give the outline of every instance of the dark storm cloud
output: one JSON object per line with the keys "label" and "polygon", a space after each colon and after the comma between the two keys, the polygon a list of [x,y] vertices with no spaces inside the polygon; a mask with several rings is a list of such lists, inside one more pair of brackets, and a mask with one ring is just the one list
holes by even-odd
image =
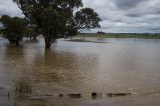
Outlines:
{"label": "dark storm cloud", "polygon": [[141,17],[142,15],[143,14],[131,13],[126,13],[128,14],[124,14],[128,17]]}
{"label": "dark storm cloud", "polygon": [[147,1],[145,0],[113,0],[116,5],[119,9],[129,9],[134,8],[141,3]]}

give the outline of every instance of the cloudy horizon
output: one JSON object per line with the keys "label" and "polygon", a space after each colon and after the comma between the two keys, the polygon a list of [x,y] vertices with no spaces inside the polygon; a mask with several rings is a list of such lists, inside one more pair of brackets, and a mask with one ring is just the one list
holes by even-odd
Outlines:
{"label": "cloudy horizon", "polygon": [[[93,9],[99,14],[103,21],[101,23],[101,27],[102,28],[93,30],[90,32],[102,31],[106,32],[119,33],[160,33],[160,0],[83,0],[84,6],[85,7],[95,8]],[[13,0],[0,0],[0,16],[5,15],[16,16],[23,17],[21,10],[18,8],[16,4],[11,1]]]}

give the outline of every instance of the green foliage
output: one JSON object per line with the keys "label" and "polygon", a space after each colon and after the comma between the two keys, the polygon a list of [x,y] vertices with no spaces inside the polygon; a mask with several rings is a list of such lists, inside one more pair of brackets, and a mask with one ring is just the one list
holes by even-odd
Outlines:
{"label": "green foliage", "polygon": [[9,16],[5,15],[1,17],[0,21],[2,22],[4,29],[3,36],[8,39],[11,43],[16,43],[16,45],[19,45],[19,41],[21,41],[24,33],[24,31],[26,27],[27,23],[24,19],[16,17],[13,17],[13,18]]}
{"label": "green foliage", "polygon": [[[94,10],[89,8],[83,9],[80,11],[76,13],[77,14],[76,16],[74,10],[79,8],[83,6],[82,0],[12,0],[17,3],[19,7],[23,12],[26,18],[30,23],[31,25],[35,25],[38,30],[41,31],[38,33],[43,34],[44,38],[45,38],[46,48],[50,48],[52,42],[57,39],[62,37],[66,37],[76,35],[79,29],[90,29],[98,27],[100,27],[99,23],[101,20],[96,12],[94,12]],[[84,13],[86,17],[84,17]]]}
{"label": "green foliage", "polygon": [[75,36],[78,32],[78,30],[76,28],[68,26],[67,29],[68,32],[65,37],[71,36],[69,37]]}
{"label": "green foliage", "polygon": [[63,19],[58,13],[56,10],[50,7],[49,7],[47,8],[46,8],[42,11],[41,16],[41,25],[42,25],[41,29],[43,33],[43,35],[53,35],[51,36],[49,37],[55,39],[59,37],[57,36],[62,33],[63,33],[63,28],[64,26]]}
{"label": "green foliage", "polygon": [[78,25],[79,30],[80,29],[93,29],[99,27],[100,27],[100,26],[99,22],[102,21],[99,17],[98,13],[94,12],[94,10],[90,8],[84,8],[82,9],[76,13],[75,18],[76,21]]}

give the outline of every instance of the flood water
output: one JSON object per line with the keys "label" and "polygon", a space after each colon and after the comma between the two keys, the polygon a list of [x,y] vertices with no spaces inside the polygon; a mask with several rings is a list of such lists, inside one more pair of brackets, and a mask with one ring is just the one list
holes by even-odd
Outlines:
{"label": "flood water", "polygon": [[[159,102],[160,94],[160,40],[152,39],[103,39],[103,43],[81,42],[77,42],[67,41],[63,39],[59,40],[53,44],[51,50],[45,50],[44,45],[43,39],[41,37],[38,42],[31,42],[28,40],[24,41],[21,47],[12,46],[4,39],[0,38],[0,106],[76,106],[107,106],[105,105],[114,106],[143,106],[141,105],[150,106],[156,106],[160,105],[160,100]],[[24,80],[28,82],[32,87],[32,92],[29,96],[19,94],[15,92],[15,82],[20,80]],[[134,95],[122,97],[115,97],[111,98],[104,95],[107,93],[133,93]],[[101,95],[102,96],[96,99],[92,99],[91,92],[96,92]],[[67,94],[81,94],[81,98],[72,98]],[[59,97],[58,94],[63,94],[63,97]]]}

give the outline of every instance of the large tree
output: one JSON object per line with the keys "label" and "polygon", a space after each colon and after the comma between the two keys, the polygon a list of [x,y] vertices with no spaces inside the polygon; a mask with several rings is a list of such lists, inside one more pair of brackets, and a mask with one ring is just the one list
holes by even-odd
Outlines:
{"label": "large tree", "polygon": [[0,22],[2,22],[3,26],[3,37],[4,37],[10,41],[11,43],[15,43],[18,47],[19,44],[19,41],[21,41],[24,34],[25,28],[26,30],[27,23],[25,19],[20,18],[16,17],[12,17],[5,15],[0,18]]}
{"label": "large tree", "polygon": [[19,7],[22,11],[26,18],[32,25],[36,26],[35,28],[39,29],[40,34],[43,34],[45,40],[46,48],[50,48],[51,47],[51,43],[55,40],[62,37],[66,37],[76,35],[77,32],[82,29],[92,29],[98,27],[100,27],[99,23],[101,20],[98,15],[93,9],[88,8],[78,9],[83,6],[82,0],[12,0],[17,3]]}

